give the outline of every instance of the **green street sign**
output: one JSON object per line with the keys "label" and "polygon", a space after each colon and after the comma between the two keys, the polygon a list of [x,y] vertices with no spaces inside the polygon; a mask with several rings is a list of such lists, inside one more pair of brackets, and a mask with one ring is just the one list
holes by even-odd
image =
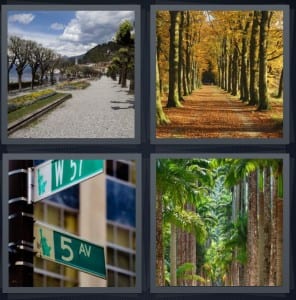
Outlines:
{"label": "green street sign", "polygon": [[104,160],[50,160],[39,165],[34,168],[34,185],[33,202],[36,202],[45,198],[57,192],[79,183],[92,177],[98,174],[103,172],[104,164]]}
{"label": "green street sign", "polygon": [[37,256],[49,260],[72,267],[81,271],[106,279],[106,270],[104,248],[89,242],[81,239],[78,237],[71,234],[62,232],[36,221],[34,225],[34,250]]}

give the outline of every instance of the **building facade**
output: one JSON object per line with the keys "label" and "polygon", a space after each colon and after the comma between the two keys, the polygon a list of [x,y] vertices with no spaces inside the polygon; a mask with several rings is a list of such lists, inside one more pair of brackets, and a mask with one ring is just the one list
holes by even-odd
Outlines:
{"label": "building facade", "polygon": [[[67,189],[34,204],[34,218],[45,223],[59,228],[64,231],[74,234],[101,246],[105,247],[105,255],[107,274],[107,280],[102,279],[60,264],[37,257],[34,258],[34,286],[47,287],[97,287],[101,286],[114,287],[134,287],[136,283],[136,166],[134,161],[120,160],[106,160],[103,174],[98,175],[77,185]],[[44,161],[33,161],[37,165]]]}

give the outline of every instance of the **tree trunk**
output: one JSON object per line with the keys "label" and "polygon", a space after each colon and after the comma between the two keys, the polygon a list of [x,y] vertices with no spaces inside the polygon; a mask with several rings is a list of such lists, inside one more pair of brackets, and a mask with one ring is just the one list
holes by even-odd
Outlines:
{"label": "tree trunk", "polygon": [[176,234],[177,236],[176,230],[176,226],[173,224],[171,224],[171,228],[170,247],[170,286],[176,286],[177,284],[177,278],[176,274],[177,268],[176,253],[177,239]]}
{"label": "tree trunk", "polygon": [[283,244],[282,246],[283,240],[283,201],[281,198],[277,198],[276,207],[277,212],[276,213],[277,234],[276,239],[277,239],[276,246],[277,246],[276,251],[276,284],[277,286],[281,286],[283,284],[282,280],[283,268]]}
{"label": "tree trunk", "polygon": [[257,206],[257,174],[255,170],[254,172],[250,173],[248,180],[249,186],[249,191],[248,214],[247,237],[247,267],[246,276],[247,274],[246,286],[258,286],[258,261],[257,257],[258,249],[257,243],[258,241],[258,237]]}
{"label": "tree trunk", "polygon": [[226,90],[227,90],[228,71],[228,65],[227,52],[228,50],[227,45],[228,47],[227,42],[227,37],[224,37],[223,42],[223,48],[224,56],[223,54],[224,60],[224,78],[223,89]]}
{"label": "tree trunk", "polygon": [[232,80],[232,91],[231,95],[236,96],[237,94],[238,77],[237,79],[238,72],[238,50],[235,44],[233,54],[233,59]]}
{"label": "tree trunk", "polygon": [[258,22],[259,12],[255,11],[253,13],[253,18],[251,34],[250,41],[249,55],[250,65],[250,98],[249,105],[257,105],[259,101],[258,97],[257,78],[258,71],[257,67],[258,65],[257,61],[258,53],[258,47],[257,38],[259,31],[259,24]]}
{"label": "tree trunk", "polygon": [[259,215],[258,224],[258,271],[259,283],[258,281],[259,286],[263,286],[264,284],[264,276],[265,264],[264,266],[265,261],[264,252],[265,248],[264,239],[265,234],[264,233],[264,216],[265,212],[264,201],[264,191],[265,193],[263,186],[263,175],[264,177],[263,169],[260,168],[258,174],[259,172],[258,182],[259,180],[259,189],[258,210],[258,217]]}
{"label": "tree trunk", "polygon": [[167,107],[183,107],[179,101],[178,86],[178,61],[179,57],[178,53],[179,45],[179,12],[175,11],[170,11],[170,18],[171,22],[170,33],[170,38],[169,61],[169,93],[168,98]]}
{"label": "tree trunk", "polygon": [[124,62],[122,68],[121,84],[121,86],[122,88],[126,88],[127,86],[127,64],[128,63]]}
{"label": "tree trunk", "polygon": [[[183,231],[179,228],[177,228],[177,268],[182,265],[185,261],[184,254],[184,238]],[[182,286],[183,284],[182,278],[177,278],[177,284],[178,286]]]}
{"label": "tree trunk", "polygon": [[247,38],[248,30],[250,23],[251,22],[247,21],[243,32],[242,42],[241,59],[241,70],[240,89],[240,99],[244,102],[248,101],[249,99],[248,77],[247,74],[247,63],[246,59],[247,53]]}
{"label": "tree trunk", "polygon": [[270,173],[270,169],[269,167],[265,168],[264,187],[264,234],[263,238],[264,244],[264,259],[263,280],[263,285],[268,287],[269,283],[269,274],[270,266],[271,260],[270,262],[271,248],[271,223],[272,225],[271,218],[271,188],[270,179],[271,181]]}
{"label": "tree trunk", "polygon": [[189,32],[190,26],[190,15],[188,11],[186,14],[186,33],[185,37],[186,41],[186,49],[185,53],[186,57],[186,80],[188,92],[189,95],[190,93],[191,95],[192,91],[190,88],[190,84],[191,80],[190,76],[191,72],[190,67],[191,67],[191,63],[190,58],[191,52]]}
{"label": "tree trunk", "polygon": [[157,195],[156,204],[156,286],[165,286],[164,267],[164,260],[163,241],[163,236],[162,221],[163,223],[162,216],[162,196],[158,191]]}
{"label": "tree trunk", "polygon": [[19,91],[23,90],[22,89],[22,72],[17,72],[18,76],[18,79]]}
{"label": "tree trunk", "polygon": [[278,187],[278,192],[276,200],[276,225],[277,229],[276,234],[276,284],[277,286],[281,286],[283,284],[282,280],[283,274],[283,185],[282,168],[282,164],[280,163],[278,167],[277,181]]}
{"label": "tree trunk", "polygon": [[183,82],[182,86],[183,84],[183,95],[186,96],[189,94],[188,90],[187,79],[186,66],[184,58],[182,61],[182,67],[183,73],[182,78]]}
{"label": "tree trunk", "polygon": [[232,87],[232,63],[233,63],[231,54],[229,54],[228,62],[229,60],[228,67],[228,85],[227,92],[230,93],[231,93]]}
{"label": "tree trunk", "polygon": [[276,214],[277,216],[277,211],[276,207],[277,207],[276,201],[277,203],[277,198],[278,192],[276,175],[273,171],[272,174],[271,178],[272,186],[272,198],[271,219],[272,220],[271,227],[271,244],[270,259],[271,265],[270,263],[269,278],[269,286],[275,286],[276,284],[276,259],[277,253],[276,255],[277,249],[277,226],[276,221],[277,219]]}
{"label": "tree trunk", "polygon": [[[131,95],[134,91],[134,76],[132,76],[132,78],[130,80],[129,93],[131,93]],[[159,89],[160,91],[160,86]]]}
{"label": "tree trunk", "polygon": [[277,96],[277,98],[281,98],[282,97],[283,87],[283,69],[282,67],[281,72],[279,84]]}
{"label": "tree trunk", "polygon": [[184,20],[184,11],[180,12],[180,19],[179,38],[179,47],[178,56],[179,54],[178,63],[178,89],[179,99],[180,101],[184,101],[183,94],[183,69],[183,38]]}
{"label": "tree trunk", "polygon": [[160,90],[159,83],[159,69],[158,58],[156,54],[156,124],[158,125],[162,125],[169,124],[170,122],[170,121],[167,117],[163,111],[162,105],[161,102]]}
{"label": "tree trunk", "polygon": [[267,40],[268,24],[268,20],[269,12],[267,11],[261,11],[260,28],[259,51],[259,104],[258,109],[261,110],[265,110],[269,109],[268,89],[267,88]]}

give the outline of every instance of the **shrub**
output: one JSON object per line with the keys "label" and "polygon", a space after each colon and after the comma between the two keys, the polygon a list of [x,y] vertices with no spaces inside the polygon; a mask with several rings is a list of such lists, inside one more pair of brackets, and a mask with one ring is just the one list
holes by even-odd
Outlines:
{"label": "shrub", "polygon": [[49,89],[46,90],[38,91],[28,94],[21,96],[16,97],[8,100],[8,112],[11,112],[23,107],[29,105],[33,104],[35,102],[51,96],[57,93],[53,90]]}

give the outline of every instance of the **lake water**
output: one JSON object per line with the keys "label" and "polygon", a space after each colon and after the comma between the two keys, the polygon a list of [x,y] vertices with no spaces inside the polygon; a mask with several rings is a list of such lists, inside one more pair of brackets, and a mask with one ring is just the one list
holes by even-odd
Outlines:
{"label": "lake water", "polygon": [[[31,69],[30,67],[26,67],[23,73],[22,78],[22,82],[26,82],[26,81],[30,82],[32,80]],[[12,83],[18,82],[18,75],[15,69],[15,67],[13,67],[10,72],[9,75],[9,82]],[[55,74],[54,77],[55,80],[59,81],[59,74]]]}

